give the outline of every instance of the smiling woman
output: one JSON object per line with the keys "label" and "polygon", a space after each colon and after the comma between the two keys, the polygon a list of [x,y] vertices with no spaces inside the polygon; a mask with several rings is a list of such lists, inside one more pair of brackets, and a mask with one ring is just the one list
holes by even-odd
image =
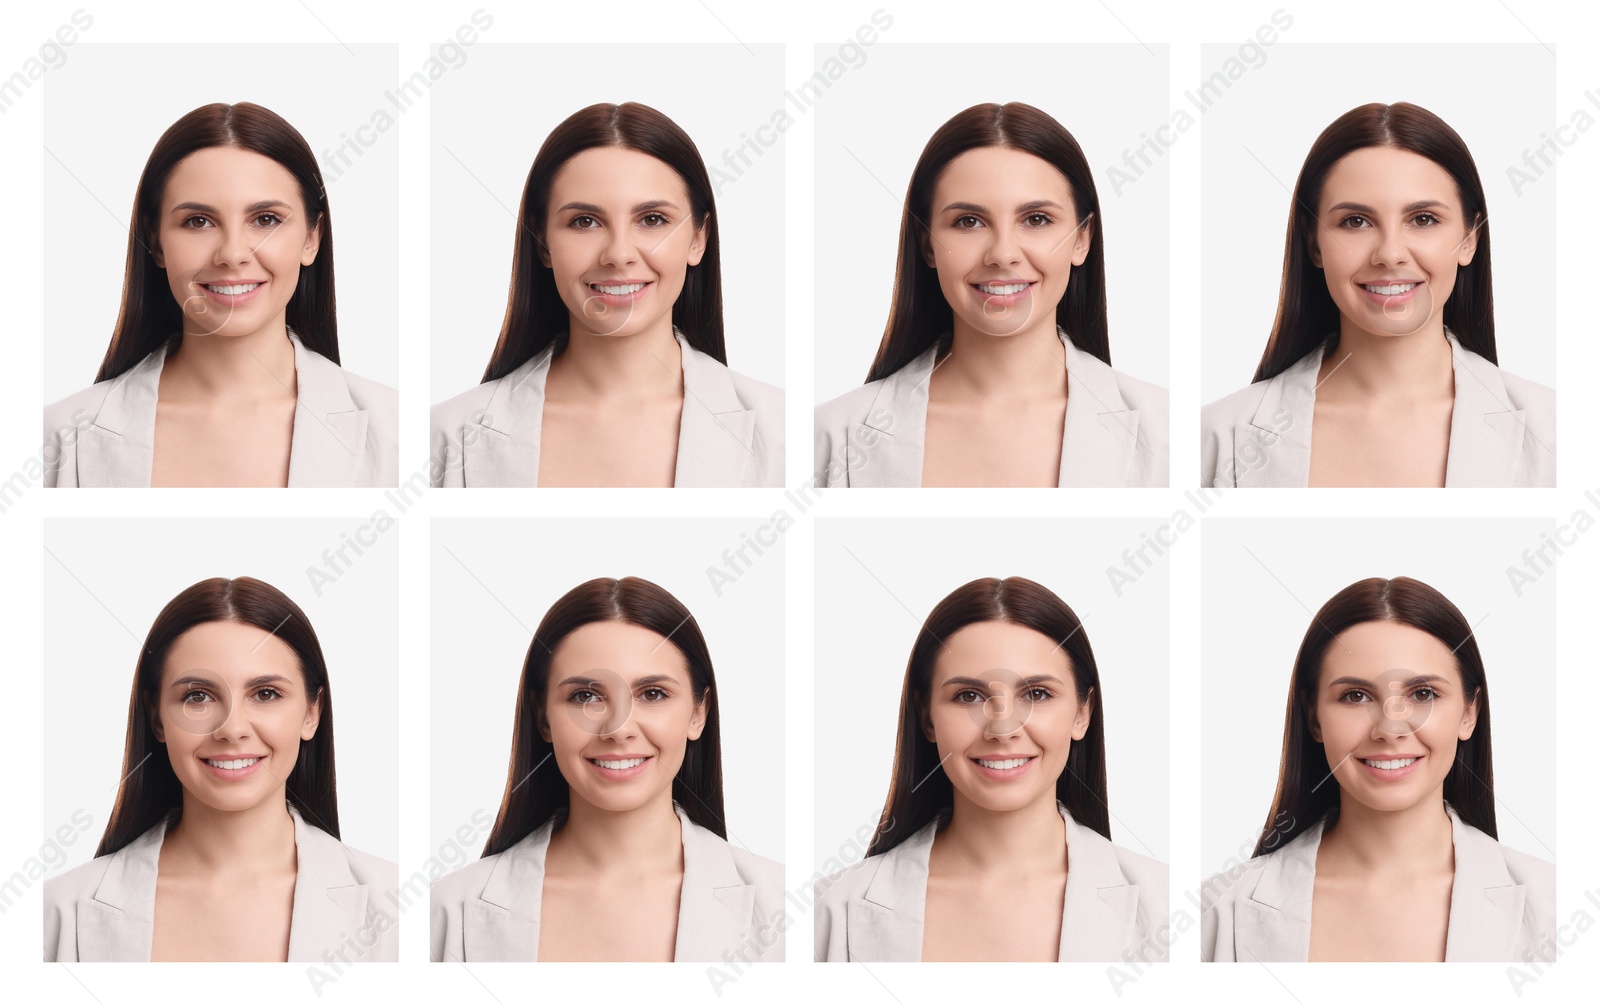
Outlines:
{"label": "smiling woman", "polygon": [[603,486],[708,487],[779,486],[783,479],[783,391],[728,369],[724,344],[719,231],[711,182],[693,141],[676,123],[652,107],[631,103],[590,105],[561,122],[540,147],[527,178],[518,215],[509,298],[499,337],[480,385],[432,408],[431,482],[436,486]]}
{"label": "smiling woman", "polygon": [[1104,262],[1105,227],[1089,163],[1075,139],[1053,118],[1031,105],[1015,102],[972,106],[938,128],[916,164],[905,200],[891,310],[866,384],[816,408],[814,478],[817,486],[1166,486],[1168,475],[1167,392],[1111,369]]}
{"label": "smiling woman", "polygon": [[728,843],[723,803],[718,701],[709,650],[693,616],[667,590],[640,578],[586,581],[557,600],[543,618],[528,649],[518,692],[509,772],[499,813],[480,860],[435,882],[431,889],[432,961],[656,961],[743,963],[784,959],[783,866]]}
{"label": "smiling woman", "polygon": [[117,799],[94,860],[45,883],[45,961],[204,961],[325,962],[325,954],[339,953],[342,960],[396,961],[399,935],[391,914],[398,878],[396,866],[341,844],[336,794],[331,689],[320,644],[304,614],[288,597],[263,581],[245,578],[204,580],[178,594],[158,615],[140,652],[129,707],[128,731]]}
{"label": "smiling woman", "polygon": [[[304,138],[280,116],[256,104],[217,104],[197,108],[173,124],[156,143],[138,184],[130,229],[122,304],[115,329],[94,385],[45,408],[46,486],[391,486],[397,484],[397,398],[394,390],[340,368],[335,309],[331,214],[319,168]],[[78,430],[80,412],[89,422]]]}
{"label": "smiling woman", "polygon": [[1202,952],[1206,961],[1521,961],[1555,943],[1554,866],[1498,843],[1491,750],[1489,696],[1484,665],[1469,622],[1449,600],[1427,584],[1403,578],[1362,580],[1340,591],[1317,612],[1296,657],[1288,704],[1277,792],[1249,864],[1205,883]]}
{"label": "smiling woman", "polygon": [[1207,486],[1554,486],[1555,482],[1555,392],[1498,369],[1491,282],[1489,214],[1475,163],[1460,136],[1436,115],[1413,104],[1373,104],[1352,109],[1325,129],[1312,146],[1293,191],[1277,315],[1252,385],[1205,407],[1202,420],[1202,485]]}
{"label": "smiling woman", "polygon": [[1059,597],[1031,579],[979,579],[957,589],[934,608],[918,635],[906,668],[891,786],[865,861],[816,883],[816,961],[1023,961],[1156,962],[1168,959],[1167,867],[1111,843],[1106,784],[1103,693],[1093,652],[1078,617]]}

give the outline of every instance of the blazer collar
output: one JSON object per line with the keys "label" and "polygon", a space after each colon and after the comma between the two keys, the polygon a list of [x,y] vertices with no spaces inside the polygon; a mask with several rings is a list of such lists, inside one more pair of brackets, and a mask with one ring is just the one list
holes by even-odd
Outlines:
{"label": "blazer collar", "polygon": [[[288,481],[289,487],[353,485],[356,479],[366,444],[367,412],[354,406],[340,366],[304,346],[296,333],[288,332],[293,346],[297,401],[292,437]],[[113,381],[91,424],[78,439],[78,469],[81,486],[150,486],[159,379],[172,346],[162,346]]]}
{"label": "blazer collar", "polygon": [[[1058,956],[1060,962],[1100,962],[1119,959],[1134,942],[1139,886],[1128,883],[1117,861],[1113,844],[1099,833],[1076,823],[1062,804],[1056,804],[1064,822],[1068,865]],[[947,817],[943,815],[887,853],[861,898],[847,902],[846,933],[851,961],[904,962],[921,961],[929,863],[935,832]]]}
{"label": "blazer collar", "polygon": [[[111,856],[111,860],[91,898],[79,905],[78,943],[80,961],[150,961],[159,854],[172,818],[168,817]],[[297,872],[292,911],[288,962],[323,962],[323,951],[353,937],[366,918],[367,886],[355,882],[338,839],[303,820],[298,810],[290,806],[296,842]]]}
{"label": "blazer collar", "polygon": [[[1512,485],[1521,459],[1525,437],[1525,411],[1513,408],[1499,367],[1463,346],[1447,331],[1452,357],[1454,392],[1445,487]],[[1252,420],[1233,429],[1235,456],[1252,456],[1267,446],[1271,462],[1259,468],[1240,470],[1237,485],[1259,487],[1304,487],[1308,486],[1317,377],[1326,346],[1317,348],[1268,382]],[[1288,430],[1279,432],[1285,414],[1291,423]]]}
{"label": "blazer collar", "polygon": [[[729,368],[691,346],[681,332],[673,330],[681,354],[684,394],[674,478],[675,487],[740,486],[753,456],[755,412],[741,404]],[[557,343],[553,343],[498,382],[485,409],[475,418],[480,428],[463,445],[463,474],[468,486],[537,486],[541,429],[547,377]]]}
{"label": "blazer collar", "polygon": [[[674,954],[676,962],[722,962],[725,953],[746,943],[753,918],[754,886],[741,879],[728,843],[697,824],[675,803],[682,835],[684,871],[681,889]],[[554,827],[566,817],[564,811],[499,855],[482,892],[463,906],[463,951],[467,961],[536,962],[539,941],[540,913],[546,854]]]}
{"label": "blazer collar", "polygon": [[[1526,895],[1526,887],[1513,881],[1495,839],[1460,819],[1452,807],[1445,806],[1451,822],[1455,863],[1446,944],[1445,962],[1511,960]],[[1267,858],[1254,892],[1236,902],[1234,923],[1237,962],[1306,962],[1308,958],[1317,853],[1326,822],[1326,817]]]}
{"label": "blazer collar", "polygon": [[[1059,487],[1123,485],[1137,458],[1139,410],[1129,408],[1118,389],[1113,368],[1097,358],[1076,348],[1064,331],[1056,330],[1065,351],[1068,391],[1058,482]],[[859,436],[871,463],[852,469],[851,485],[864,487],[920,486],[925,448],[929,382],[939,354],[948,346],[948,337],[882,381]]]}

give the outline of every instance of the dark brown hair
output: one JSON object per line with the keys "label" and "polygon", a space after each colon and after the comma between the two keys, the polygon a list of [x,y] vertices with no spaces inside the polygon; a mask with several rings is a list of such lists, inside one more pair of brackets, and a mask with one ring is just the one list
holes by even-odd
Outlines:
{"label": "dark brown hair", "polygon": [[934,666],[947,638],[968,625],[984,622],[1004,622],[1029,628],[1057,641],[1070,664],[1078,704],[1094,701],[1085,737],[1072,743],[1065,767],[1056,781],[1056,799],[1066,806],[1074,821],[1110,838],[1104,739],[1104,707],[1097,666],[1089,641],[1078,616],[1055,594],[1035,581],[1020,577],[978,579],[961,586],[936,605],[919,632],[908,661],[901,699],[893,776],[883,812],[868,850],[869,856],[887,852],[953,807],[953,787],[942,767],[937,745],[924,734],[922,716],[930,701]]}
{"label": "dark brown hair", "polygon": [[902,214],[893,301],[886,328],[866,382],[886,378],[935,345],[952,330],[953,312],[940,287],[936,269],[926,263],[922,247],[931,235],[929,228],[935,187],[946,166],[959,155],[980,147],[1003,147],[1029,153],[1051,163],[1066,179],[1072,192],[1077,224],[1093,236],[1085,262],[1072,269],[1065,293],[1056,307],[1056,324],[1077,348],[1109,364],[1103,229],[1100,205],[1090,165],[1074,137],[1053,117],[1031,105],[1013,101],[1004,105],[991,103],[970,107],[943,124],[926,144],[913,172]]}
{"label": "dark brown hair", "polygon": [[703,161],[692,140],[675,122],[654,108],[634,102],[591,105],[569,116],[549,134],[535,157],[526,181],[519,210],[508,302],[499,337],[483,377],[484,383],[505,376],[565,335],[570,325],[570,314],[558,292],[552,270],[542,262],[552,183],[561,166],[581,152],[596,147],[620,147],[648,154],[672,168],[685,183],[694,224],[705,231],[705,250],[699,263],[688,268],[682,289],[672,309],[672,323],[694,348],[726,364],[720,279],[720,250],[712,184]]}
{"label": "dark brown hair", "polygon": [[1325,783],[1331,774],[1325,747],[1313,737],[1307,715],[1315,707],[1319,677],[1327,650],[1339,634],[1359,624],[1382,621],[1406,625],[1428,633],[1453,652],[1467,701],[1477,705],[1476,725],[1470,738],[1457,744],[1455,760],[1444,782],[1444,799],[1465,822],[1497,838],[1493,791],[1489,697],[1483,663],[1469,622],[1449,600],[1431,586],[1409,577],[1363,579],[1339,591],[1316,613],[1297,654],[1287,705],[1279,777],[1271,810],[1252,857],[1277,849],[1339,807],[1339,786]]}
{"label": "dark brown hair", "polygon": [[684,758],[672,785],[672,796],[693,822],[726,839],[720,756],[719,715],[712,663],[704,637],[690,612],[671,594],[656,584],[634,576],[620,579],[597,578],[577,586],[556,601],[542,619],[528,648],[518,689],[511,754],[506,785],[498,815],[482,853],[484,857],[502,852],[552,819],[558,811],[570,805],[570,788],[558,769],[542,766],[554,755],[553,745],[541,735],[538,716],[546,702],[551,664],[556,650],[571,633],[590,623],[617,622],[645,628],[663,636],[684,658],[695,703],[705,705],[705,723],[699,738],[687,741]]}
{"label": "dark brown hair", "polygon": [[1326,176],[1340,159],[1359,149],[1387,146],[1419,154],[1435,162],[1454,178],[1469,232],[1476,227],[1477,243],[1472,262],[1457,271],[1454,289],[1443,307],[1443,323],[1464,347],[1492,362],[1497,362],[1494,333],[1489,226],[1484,191],[1471,154],[1461,137],[1438,116],[1419,106],[1404,102],[1393,104],[1370,103],[1350,110],[1327,127],[1312,145],[1294,188],[1288,225],[1278,307],[1269,339],[1252,382],[1274,377],[1338,334],[1341,318],[1322,271],[1312,261],[1308,238],[1317,232],[1320,199]]}
{"label": "dark brown hair", "polygon": [[332,227],[325,187],[315,156],[301,134],[275,112],[253,103],[211,103],[187,113],[164,132],[151,153],[137,186],[127,251],[122,302],[112,338],[95,382],[119,376],[156,350],[181,337],[184,317],[163,269],[156,266],[151,249],[155,244],[167,182],[177,164],[200,149],[234,147],[259,153],[282,165],[297,181],[308,227],[320,227],[319,250],[312,265],[300,267],[297,285],[286,309],[286,324],[305,346],[338,364],[340,360],[336,326]]}
{"label": "dark brown hair", "polygon": [[251,577],[215,578],[202,581],[182,591],[161,610],[147,635],[137,665],[130,700],[122,778],[112,813],[96,852],[97,857],[117,851],[182,807],[182,788],[172,768],[170,758],[155,733],[161,680],[169,650],[182,635],[201,624],[232,621],[263,629],[288,646],[297,656],[308,699],[320,703],[318,727],[312,739],[300,741],[297,761],[286,782],[286,796],[306,820],[338,838],[340,834],[337,808],[332,702],[327,669],[318,638],[300,607],[275,587]]}

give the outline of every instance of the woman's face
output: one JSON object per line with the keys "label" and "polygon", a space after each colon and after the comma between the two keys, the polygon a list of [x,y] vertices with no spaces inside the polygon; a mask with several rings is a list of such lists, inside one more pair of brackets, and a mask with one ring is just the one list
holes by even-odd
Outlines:
{"label": "woman's face", "polygon": [[937,745],[943,770],[959,794],[990,811],[1012,811],[1045,799],[1054,804],[1056,783],[1066,765],[1072,742],[1083,738],[1089,725],[1092,702],[1078,703],[1071,663],[1054,639],[1029,628],[1003,622],[981,622],[966,626],[949,636],[933,668],[929,704],[923,715],[924,734]]}
{"label": "woman's face", "polygon": [[1054,328],[1057,305],[1065,293],[1073,267],[1083,264],[1091,246],[1093,220],[1078,224],[1071,188],[1065,176],[1043,158],[1010,148],[982,147],[964,152],[948,163],[935,186],[923,252],[926,263],[937,270],[940,287],[957,320],[980,335],[1003,336]]}
{"label": "woman's face", "polygon": [[216,810],[243,811],[269,800],[283,801],[286,783],[297,761],[301,741],[314,737],[321,714],[317,695],[308,695],[296,653],[278,637],[253,625],[234,622],[210,622],[189,629],[174,642],[168,652],[153,712],[155,736],[165,745],[174,772],[186,795]]}
{"label": "woman's face", "polygon": [[1471,263],[1476,247],[1475,221],[1465,218],[1456,182],[1439,164],[1419,154],[1383,145],[1354,151],[1336,162],[1325,179],[1317,209],[1318,225],[1309,242],[1313,263],[1323,270],[1328,289],[1344,321],[1376,336],[1403,336],[1430,327],[1439,318],[1456,282],[1457,270]]}
{"label": "woman's face", "polygon": [[1320,671],[1315,703],[1308,713],[1312,737],[1324,744],[1329,772],[1340,785],[1341,797],[1377,811],[1400,811],[1422,803],[1441,801],[1444,782],[1454,762],[1457,744],[1471,737],[1477,720],[1477,706],[1465,692],[1452,650],[1429,633],[1405,624],[1380,621],[1356,625],[1339,634],[1328,648]]}
{"label": "woman's face", "polygon": [[183,310],[185,334],[231,337],[282,329],[288,304],[298,284],[300,269],[315,262],[321,236],[315,221],[306,219],[298,184],[290,172],[274,160],[256,152],[233,147],[211,147],[194,152],[179,162],[168,177],[150,249],[157,265],[165,270],[173,297]]}
{"label": "woman's face", "polygon": [[541,261],[553,271],[556,287],[570,315],[573,330],[601,336],[624,336],[670,330],[672,308],[683,288],[688,267],[698,265],[705,251],[706,232],[693,217],[686,184],[673,168],[653,156],[626,148],[610,146],[587,149],[568,160],[557,172],[552,183]]}
{"label": "woman's face", "polygon": [[682,652],[661,635],[644,627],[618,622],[596,622],[569,633],[552,655],[545,701],[539,723],[541,734],[553,746],[555,762],[573,796],[599,809],[618,812],[636,809],[668,793],[682,763],[688,741],[698,739],[705,725],[706,707],[694,700]]}

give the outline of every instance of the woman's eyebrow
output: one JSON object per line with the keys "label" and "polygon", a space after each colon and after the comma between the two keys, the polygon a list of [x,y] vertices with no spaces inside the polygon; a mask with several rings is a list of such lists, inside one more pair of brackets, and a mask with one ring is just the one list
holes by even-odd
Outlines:
{"label": "woman's eyebrow", "polygon": [[[988,688],[993,684],[1005,684],[1004,679],[984,680],[979,678],[963,676],[950,677],[940,686],[944,687],[957,686],[984,688]],[[1028,676],[1019,680],[1018,685],[1024,687],[1046,682],[1062,683],[1061,679],[1054,675],[1041,673]]]}
{"label": "woman's eyebrow", "polygon": [[[1024,203],[1017,207],[1016,212],[1022,213],[1045,208],[1053,208],[1064,211],[1064,207],[1052,200],[1044,199],[1039,199]],[[985,213],[989,211],[986,206],[965,202],[952,202],[944,207],[944,211],[956,210],[966,212]]]}
{"label": "woman's eyebrow", "polygon": [[[1420,684],[1436,682],[1449,683],[1448,679],[1440,675],[1434,674],[1420,674],[1401,682],[1390,682],[1394,683],[1401,683],[1407,687],[1415,686]],[[1344,686],[1359,686],[1369,688],[1375,686],[1373,681],[1352,676],[1343,676],[1330,682],[1328,687]]]}
{"label": "woman's eyebrow", "polygon": [[[244,688],[248,690],[267,684],[292,684],[289,678],[280,674],[264,674],[252,678],[244,683]],[[185,686],[202,685],[212,687],[219,687],[218,683],[210,678],[194,674],[189,674],[174,681],[168,688],[174,688]]]}
{"label": "woman's eyebrow", "polygon": [[[663,199],[657,199],[639,203],[632,207],[631,213],[639,213],[661,208],[680,209],[675,202]],[[603,216],[605,211],[597,205],[579,201],[573,201],[560,206],[557,212],[572,210]]]}
{"label": "woman's eyebrow", "polygon": [[[283,201],[270,199],[256,202],[246,207],[243,213],[252,214],[266,209],[287,208],[289,204]],[[219,210],[209,205],[196,202],[185,202],[174,206],[171,212],[190,211],[197,211],[215,214],[219,214]]]}
{"label": "woman's eyebrow", "polygon": [[[1424,209],[1435,208],[1448,208],[1448,204],[1436,199],[1426,199],[1411,203],[1401,209],[1401,213],[1409,213]],[[1348,210],[1369,214],[1375,214],[1376,210],[1369,206],[1359,203],[1346,201],[1330,206],[1330,212]]]}

